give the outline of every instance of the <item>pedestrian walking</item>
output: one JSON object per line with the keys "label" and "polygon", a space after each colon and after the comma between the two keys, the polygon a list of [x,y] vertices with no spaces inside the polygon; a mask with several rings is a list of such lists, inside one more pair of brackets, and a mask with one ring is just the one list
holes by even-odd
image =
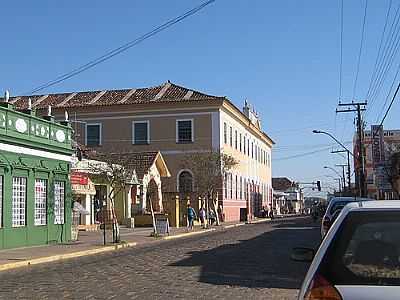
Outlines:
{"label": "pedestrian walking", "polygon": [[205,207],[201,207],[200,211],[199,212],[199,216],[201,223],[201,224],[203,228],[207,227],[205,225],[206,212],[204,208]]}
{"label": "pedestrian walking", "polygon": [[210,209],[209,214],[209,223],[211,226],[215,223],[216,219],[216,216],[214,210]]}
{"label": "pedestrian walking", "polygon": [[187,207],[187,213],[188,225],[188,229],[190,230],[194,229],[193,228],[194,219],[197,218],[195,210],[192,208],[190,202]]}

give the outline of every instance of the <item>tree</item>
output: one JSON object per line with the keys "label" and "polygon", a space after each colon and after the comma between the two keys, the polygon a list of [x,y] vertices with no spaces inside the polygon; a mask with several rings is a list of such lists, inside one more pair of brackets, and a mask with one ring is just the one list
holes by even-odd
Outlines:
{"label": "tree", "polygon": [[92,152],[89,157],[94,160],[89,161],[89,171],[110,186],[110,189],[107,198],[109,199],[112,222],[113,242],[120,242],[120,233],[119,226],[115,210],[115,196],[122,191],[125,191],[128,184],[131,184],[132,180],[136,178],[136,173],[132,161],[128,155],[121,153],[104,153]]}
{"label": "tree", "polygon": [[182,161],[183,167],[191,170],[194,176],[194,182],[197,193],[203,199],[205,199],[205,203],[207,214],[210,200],[212,204],[217,217],[217,226],[220,222],[219,217],[217,212],[218,208],[218,191],[222,189],[223,185],[223,180],[228,172],[236,166],[239,163],[233,156],[211,149],[205,152],[187,153]]}

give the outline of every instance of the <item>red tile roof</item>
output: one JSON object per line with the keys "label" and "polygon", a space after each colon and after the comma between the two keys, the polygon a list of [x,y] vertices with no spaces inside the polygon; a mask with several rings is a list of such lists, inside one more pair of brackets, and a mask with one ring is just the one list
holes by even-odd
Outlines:
{"label": "red tile roof", "polygon": [[[94,106],[98,106],[120,104],[139,104],[157,102],[172,102],[191,101],[214,100],[223,100],[225,97],[214,96],[199,92],[190,90],[186,88],[172,83],[169,81],[161,85],[153,87],[133,89],[127,89],[103,91],[91,91],[72,93],[66,93],[43,95],[36,95],[30,96],[34,108],[45,108],[50,105],[54,107],[68,108],[73,107]],[[10,98],[10,102],[14,102],[18,109],[27,109],[29,96],[17,96]],[[39,102],[37,101],[43,97]]]}

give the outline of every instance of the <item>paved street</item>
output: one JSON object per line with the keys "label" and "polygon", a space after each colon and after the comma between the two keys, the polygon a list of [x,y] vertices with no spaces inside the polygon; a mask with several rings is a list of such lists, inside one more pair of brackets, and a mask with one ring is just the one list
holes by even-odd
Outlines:
{"label": "paved street", "polygon": [[308,266],[308,264],[290,261],[289,256],[291,248],[295,246],[316,246],[319,241],[319,230],[310,218],[298,218],[275,223],[263,223],[238,227],[224,231],[176,240],[166,241],[106,254],[75,259],[60,263],[54,263],[0,273],[0,299],[7,299],[166,299],[170,298],[187,299],[268,299],[294,299]]}

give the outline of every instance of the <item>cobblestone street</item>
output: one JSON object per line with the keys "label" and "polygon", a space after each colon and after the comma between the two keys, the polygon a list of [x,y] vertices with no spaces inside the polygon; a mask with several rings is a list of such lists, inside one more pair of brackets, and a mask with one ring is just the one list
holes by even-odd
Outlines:
{"label": "cobblestone street", "polygon": [[75,259],[60,263],[47,264],[0,273],[0,299],[159,299],[244,299],[295,299],[308,265],[304,263],[294,262],[289,259],[292,246],[309,246],[316,247],[319,241],[318,227],[308,218],[295,218],[273,223],[263,223],[243,226],[203,235],[168,241],[164,241],[111,253]]}

